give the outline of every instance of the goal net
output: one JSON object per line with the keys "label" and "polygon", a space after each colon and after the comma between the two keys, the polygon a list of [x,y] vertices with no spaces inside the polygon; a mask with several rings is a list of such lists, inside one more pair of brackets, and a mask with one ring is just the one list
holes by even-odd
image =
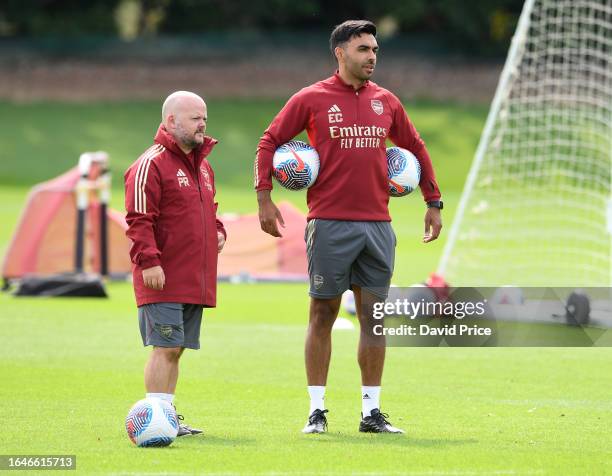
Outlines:
{"label": "goal net", "polygon": [[438,270],[452,285],[475,286],[611,286],[611,246],[612,216],[611,188],[612,148],[612,0],[526,0],[480,142],[449,235]]}

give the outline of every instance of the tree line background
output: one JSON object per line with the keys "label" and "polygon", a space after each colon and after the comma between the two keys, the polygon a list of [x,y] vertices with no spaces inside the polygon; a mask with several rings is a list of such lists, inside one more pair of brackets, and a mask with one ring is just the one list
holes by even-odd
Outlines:
{"label": "tree line background", "polygon": [[472,54],[501,55],[506,52],[523,4],[523,0],[341,0],[334,1],[310,0],[92,0],[86,2],[75,0],[4,0],[0,5],[0,40],[27,38],[96,36],[117,37],[125,41],[156,36],[206,34],[223,31],[296,32],[329,31],[335,25],[348,18],[365,18],[377,22],[381,38],[397,36],[429,36],[446,45],[449,49]]}

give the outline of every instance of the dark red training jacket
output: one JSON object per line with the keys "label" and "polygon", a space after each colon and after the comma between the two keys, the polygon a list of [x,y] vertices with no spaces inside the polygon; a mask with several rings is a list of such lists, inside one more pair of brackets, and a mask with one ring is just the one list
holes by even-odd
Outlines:
{"label": "dark red training jacket", "polygon": [[418,158],[421,168],[420,188],[425,201],[438,200],[441,195],[436,181],[433,167],[425,145],[407,115],[399,99],[389,91],[368,80],[358,91],[346,84],[337,73],[331,77],[307,87],[292,96],[267,129],[259,143],[255,165],[255,187],[257,191],[272,189],[271,173],[274,151],[306,129],[311,144],[318,152],[320,159],[320,170],[316,182],[307,191],[307,201],[309,209],[308,220],[313,218],[363,221],[391,221],[387,205],[389,200],[386,154],[386,140],[390,139],[395,144],[412,152]]}
{"label": "dark red training jacket", "polygon": [[[225,234],[224,224],[216,218],[217,204],[214,200],[215,191],[213,170],[205,158],[218,141],[207,136],[203,144],[187,155],[180,149],[171,135],[160,125],[153,146],[146,150],[137,161],[133,163],[125,173],[125,194],[128,230],[127,235],[132,242],[130,254],[133,265],[133,281],[137,305],[159,302],[173,302],[199,304],[209,307],[216,306],[217,250],[217,230]],[[143,285],[142,270],[161,264],[166,277],[165,288],[159,291],[148,288]]]}

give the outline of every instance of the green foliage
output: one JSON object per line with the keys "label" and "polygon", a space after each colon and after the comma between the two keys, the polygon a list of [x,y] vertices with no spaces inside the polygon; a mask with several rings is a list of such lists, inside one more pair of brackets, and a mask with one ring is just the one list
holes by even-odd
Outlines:
{"label": "green foliage", "polygon": [[433,18],[438,18],[441,23],[440,33],[446,32],[448,39],[461,45],[463,50],[487,53],[496,52],[504,52],[514,31],[516,22],[523,2],[518,2],[511,0],[489,0],[485,2],[478,0],[465,0],[461,2],[454,0],[435,0],[432,9]]}
{"label": "green foliage", "polygon": [[86,7],[80,0],[34,0],[30,1],[14,0],[4,0],[0,6],[0,20],[4,20],[6,30],[5,35],[30,37],[40,35],[62,35],[66,36],[79,35],[89,35],[103,33],[115,33],[115,25],[113,12],[118,0],[96,0],[87,2]]}
{"label": "green foliage", "polygon": [[120,4],[130,3],[136,6],[136,35],[175,34],[198,34],[224,30],[233,31],[251,30],[264,32],[281,31],[301,32],[305,30],[329,31],[332,26],[350,18],[366,18],[376,21],[389,21],[397,27],[398,32],[406,34],[425,33],[446,41],[447,47],[468,53],[503,53],[506,49],[522,6],[523,0],[468,0],[460,2],[453,0],[359,0],[326,2],[322,0],[238,0],[229,2],[221,0],[93,0],[85,3],[74,0],[50,0],[24,3],[20,0],[7,0],[0,8],[1,36],[28,36],[60,34],[90,35],[99,33],[116,36],[122,29],[117,11]]}

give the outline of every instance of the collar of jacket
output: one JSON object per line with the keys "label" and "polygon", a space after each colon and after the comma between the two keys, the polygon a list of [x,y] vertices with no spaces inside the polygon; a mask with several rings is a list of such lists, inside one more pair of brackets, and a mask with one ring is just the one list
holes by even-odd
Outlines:
{"label": "collar of jacket", "polygon": [[[218,142],[217,140],[209,136],[205,136],[203,144],[199,146],[188,155],[183,152],[172,135],[168,132],[163,124],[160,124],[157,132],[154,141],[164,146],[166,149],[179,156],[191,166],[195,166],[196,171],[203,159],[209,155],[213,148]],[[193,165],[191,157],[193,153],[196,163]]]}
{"label": "collar of jacket", "polygon": [[366,80],[361,87],[356,90],[354,88],[352,85],[346,83],[341,77],[338,69],[334,74],[331,79],[332,79],[333,83],[344,88],[348,89],[352,91],[358,91],[364,88],[366,88],[370,86],[370,81]]}

